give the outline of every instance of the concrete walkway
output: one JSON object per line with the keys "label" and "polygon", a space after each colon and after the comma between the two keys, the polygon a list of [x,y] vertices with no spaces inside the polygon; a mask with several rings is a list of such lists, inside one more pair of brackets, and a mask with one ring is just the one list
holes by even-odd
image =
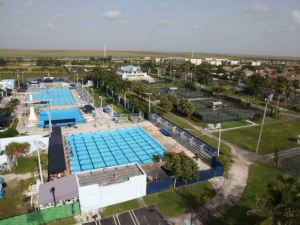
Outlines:
{"label": "concrete walkway", "polygon": [[[192,215],[193,220],[193,225],[198,225],[203,224],[208,221],[208,219],[219,216],[223,214],[235,204],[238,202],[241,197],[245,187],[247,183],[249,167],[254,160],[256,160],[256,154],[249,154],[239,148],[224,140],[222,140],[223,143],[228,145],[231,149],[232,159],[233,161],[228,173],[228,177],[226,180],[222,177],[214,178],[210,180],[211,184],[215,188],[216,192],[216,196],[200,208],[197,212],[192,214],[188,213],[178,217],[172,218],[170,220],[173,224],[180,225],[185,223],[185,221],[189,221]],[[183,118],[182,118],[195,129],[212,138],[217,139],[214,135],[197,126],[191,122]]]}

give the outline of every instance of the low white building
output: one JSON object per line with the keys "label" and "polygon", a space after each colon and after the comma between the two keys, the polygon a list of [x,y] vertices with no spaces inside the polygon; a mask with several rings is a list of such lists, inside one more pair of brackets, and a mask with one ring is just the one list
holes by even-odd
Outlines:
{"label": "low white building", "polygon": [[118,75],[123,79],[131,80],[131,81],[135,80],[142,81],[154,82],[154,79],[145,72],[143,72],[139,66],[128,65],[126,66],[122,66],[117,72]]}
{"label": "low white building", "polygon": [[200,65],[202,63],[202,59],[199,59],[194,58],[190,59],[190,62],[195,65]]}
{"label": "low white building", "polygon": [[239,63],[239,61],[234,60],[230,60],[230,64],[233,65],[238,65]]}
{"label": "low white building", "polygon": [[261,62],[259,61],[252,61],[251,64],[253,66],[260,66],[261,64]]}
{"label": "low white building", "polygon": [[142,197],[146,195],[146,186],[147,182],[146,174],[138,164],[134,163],[133,164],[129,164],[101,169],[94,170],[77,173],[77,177],[79,188],[79,197],[81,209],[82,212],[90,211],[112,205]]}
{"label": "low white building", "polygon": [[7,89],[14,90],[15,88],[15,80],[13,79],[3,79],[5,80],[1,80],[0,83],[0,89],[4,90],[6,91]]}

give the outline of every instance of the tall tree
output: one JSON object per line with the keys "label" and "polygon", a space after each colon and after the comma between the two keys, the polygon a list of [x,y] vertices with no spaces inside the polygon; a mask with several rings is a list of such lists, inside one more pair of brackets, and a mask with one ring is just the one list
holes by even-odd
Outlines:
{"label": "tall tree", "polygon": [[249,77],[247,84],[249,88],[251,94],[252,94],[253,101],[255,104],[257,96],[261,93],[263,86],[264,88],[265,83],[265,79],[261,74],[257,73]]}
{"label": "tall tree", "polygon": [[180,102],[180,106],[183,113],[189,118],[190,118],[193,113],[194,113],[195,109],[194,105],[189,101],[184,99],[183,98]]}
{"label": "tall tree", "polygon": [[20,156],[25,154],[29,152],[30,146],[30,144],[26,142],[22,143],[14,142],[12,142],[6,146],[5,151],[6,155],[14,162],[18,165],[18,160]]}
{"label": "tall tree", "polygon": [[170,102],[167,96],[165,96],[161,98],[160,103],[161,106],[165,112],[169,112],[173,109],[173,105],[171,101]]}

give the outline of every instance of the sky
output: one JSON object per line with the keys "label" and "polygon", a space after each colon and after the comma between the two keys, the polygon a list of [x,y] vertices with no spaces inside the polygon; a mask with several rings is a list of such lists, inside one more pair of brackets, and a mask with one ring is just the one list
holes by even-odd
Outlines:
{"label": "sky", "polygon": [[164,51],[174,51],[239,54],[252,54],[294,56],[300,56],[300,0],[167,0],[37,0],[0,0],[0,49],[55,49],[102,50],[105,43],[107,50]]}

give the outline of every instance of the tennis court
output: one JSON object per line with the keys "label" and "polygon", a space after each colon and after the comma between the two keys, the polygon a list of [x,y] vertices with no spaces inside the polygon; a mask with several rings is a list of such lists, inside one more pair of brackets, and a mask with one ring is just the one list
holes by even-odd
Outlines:
{"label": "tennis court", "polygon": [[165,148],[161,145],[140,127],[134,126],[135,127],[122,128],[74,134],[69,134],[65,136],[70,154],[70,162],[72,173],[77,172],[119,165],[136,162],[142,164],[152,162],[152,156],[155,154],[163,155]]}

